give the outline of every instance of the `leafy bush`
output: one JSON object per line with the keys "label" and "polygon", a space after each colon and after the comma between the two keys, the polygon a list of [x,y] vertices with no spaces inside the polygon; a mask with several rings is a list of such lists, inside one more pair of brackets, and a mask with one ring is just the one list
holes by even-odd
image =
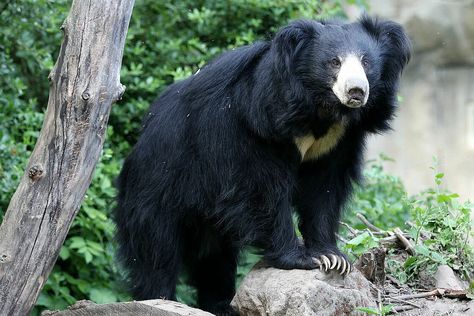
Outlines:
{"label": "leafy bush", "polygon": [[410,202],[402,182],[398,177],[389,174],[384,171],[383,163],[395,163],[392,159],[382,154],[378,159],[368,161],[366,168],[363,173],[364,175],[364,180],[362,185],[356,187],[355,194],[347,209],[345,221],[355,228],[362,229],[365,227],[353,214],[360,213],[371,220],[370,221],[376,226],[382,229],[388,229],[400,226],[404,226],[410,215]]}
{"label": "leafy bush", "polygon": [[417,279],[421,271],[430,274],[434,273],[440,264],[447,264],[462,277],[467,280],[474,278],[474,248],[469,242],[474,235],[474,223],[471,214],[474,204],[469,202],[461,203],[458,198],[458,194],[441,189],[443,173],[435,173],[435,188],[426,190],[412,199],[412,209],[411,216],[413,223],[408,228],[415,245],[415,255],[408,257],[404,264],[402,269],[398,269],[400,280],[412,282]]}
{"label": "leafy bush", "polygon": [[388,273],[394,275],[404,283],[418,283],[421,271],[426,275],[433,275],[440,264],[447,264],[463,278],[467,280],[473,279],[474,263],[474,248],[468,241],[474,236],[473,223],[471,213],[474,206],[471,202],[460,203],[457,194],[442,189],[441,184],[444,173],[435,173],[435,187],[409,198],[400,179],[383,171],[383,162],[392,161],[382,154],[381,159],[373,161],[365,172],[365,183],[357,188],[353,200],[348,206],[349,211],[344,221],[362,232],[347,242],[344,246],[348,252],[356,257],[372,248],[378,247],[380,238],[367,229],[353,214],[357,212],[363,215],[382,230],[390,231],[397,227],[409,233],[414,245],[415,254],[401,259],[396,251],[390,250],[387,261]]}
{"label": "leafy bush", "polygon": [[26,0],[21,3],[8,1],[0,5],[0,168],[0,219],[1,219],[23,172],[23,168],[39,134],[43,118],[43,110],[48,98],[48,83],[45,79],[53,64],[53,56],[58,51],[61,35],[59,28],[65,16],[66,1]]}

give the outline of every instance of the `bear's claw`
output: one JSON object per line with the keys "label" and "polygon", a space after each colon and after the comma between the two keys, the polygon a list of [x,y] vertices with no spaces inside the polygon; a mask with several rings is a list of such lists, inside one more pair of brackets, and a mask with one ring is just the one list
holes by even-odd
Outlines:
{"label": "bear's claw", "polygon": [[328,271],[329,270],[336,270],[340,272],[340,275],[348,275],[352,270],[352,266],[350,262],[342,256],[331,254],[328,255],[320,255],[319,258],[313,258],[314,263],[317,264],[320,270]]}
{"label": "bear's claw", "polygon": [[339,261],[337,257],[335,255],[331,254],[330,256],[329,254],[330,260],[332,264],[332,265],[328,268],[332,270],[337,265]]}

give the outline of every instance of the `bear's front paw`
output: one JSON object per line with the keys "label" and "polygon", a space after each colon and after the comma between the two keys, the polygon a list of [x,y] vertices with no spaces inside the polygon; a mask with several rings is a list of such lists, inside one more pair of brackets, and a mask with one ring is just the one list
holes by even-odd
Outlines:
{"label": "bear's front paw", "polygon": [[310,254],[314,259],[320,270],[328,271],[329,270],[336,270],[340,272],[340,275],[348,275],[353,269],[352,265],[347,256],[340,252],[340,251],[336,249],[334,250],[325,250],[321,251],[315,250],[310,250]]}
{"label": "bear's front paw", "polygon": [[288,270],[295,269],[311,270],[319,268],[320,266],[317,259],[312,257],[307,253],[303,247],[298,247],[297,249],[276,255],[275,254],[269,255],[267,253],[266,258],[267,263],[276,268]]}

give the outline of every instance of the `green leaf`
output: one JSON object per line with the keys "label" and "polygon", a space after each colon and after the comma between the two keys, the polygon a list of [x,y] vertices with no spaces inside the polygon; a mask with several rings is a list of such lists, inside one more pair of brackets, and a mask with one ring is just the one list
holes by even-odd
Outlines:
{"label": "green leaf", "polygon": [[431,257],[434,261],[442,264],[446,264],[446,260],[440,253],[436,252],[431,252]]}
{"label": "green leaf", "polygon": [[439,194],[437,197],[437,202],[447,202],[451,201],[451,197],[449,195],[443,194]]}
{"label": "green leaf", "polygon": [[382,315],[386,315],[390,313],[392,310],[392,308],[396,305],[391,304],[387,304],[389,305],[383,305],[382,308]]}
{"label": "green leaf", "polygon": [[59,256],[62,260],[67,260],[70,256],[70,252],[68,248],[66,247],[61,247],[60,251]]}
{"label": "green leaf", "polygon": [[415,245],[414,248],[417,254],[423,255],[424,256],[428,256],[430,255],[430,251],[429,250],[426,246],[419,244],[420,245]]}
{"label": "green leaf", "polygon": [[106,177],[103,177],[100,185],[101,190],[103,190],[107,189],[111,187],[111,182],[110,178]]}
{"label": "green leaf", "polygon": [[74,249],[80,249],[86,247],[86,244],[84,238],[79,236],[74,236],[76,237],[71,237],[69,240],[72,242],[69,244],[69,248]]}
{"label": "green leaf", "polygon": [[451,217],[448,216],[443,219],[443,224],[448,227],[454,228],[456,227],[458,223],[457,223],[456,219],[455,219]]}
{"label": "green leaf", "polygon": [[90,299],[96,303],[101,304],[108,303],[117,302],[117,295],[112,291],[106,288],[92,288],[89,293],[90,295]]}
{"label": "green leaf", "polygon": [[370,238],[370,234],[367,232],[363,232],[365,233],[360,234],[347,242],[347,245],[358,245],[364,242],[369,238]]}
{"label": "green leaf", "polygon": [[359,311],[364,312],[370,315],[379,315],[379,311],[378,308],[368,307],[357,307],[356,310]]}
{"label": "green leaf", "polygon": [[103,252],[104,250],[103,246],[99,243],[89,240],[87,242],[87,247],[88,245],[89,249],[91,249],[95,250],[99,252]]}
{"label": "green leaf", "polygon": [[416,262],[417,262],[417,258],[413,256],[409,256],[411,257],[407,258],[404,264],[404,268],[408,268],[413,267]]}

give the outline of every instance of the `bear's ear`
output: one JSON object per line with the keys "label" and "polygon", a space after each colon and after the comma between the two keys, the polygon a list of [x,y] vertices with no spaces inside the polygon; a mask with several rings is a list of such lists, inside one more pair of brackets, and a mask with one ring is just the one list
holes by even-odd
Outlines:
{"label": "bear's ear", "polygon": [[382,50],[382,56],[384,63],[383,75],[388,79],[396,79],[400,74],[410,59],[411,55],[411,43],[403,27],[398,23],[390,21],[381,21],[365,15],[361,17],[360,22],[367,32],[377,40]]}
{"label": "bear's ear", "polygon": [[317,28],[322,26],[321,24],[315,21],[305,20],[298,20],[292,22],[278,31],[273,40],[272,46],[273,58],[275,69],[280,76],[284,78],[292,73],[292,69],[294,66],[294,59],[303,48],[307,46],[310,38],[314,37],[318,33]]}

